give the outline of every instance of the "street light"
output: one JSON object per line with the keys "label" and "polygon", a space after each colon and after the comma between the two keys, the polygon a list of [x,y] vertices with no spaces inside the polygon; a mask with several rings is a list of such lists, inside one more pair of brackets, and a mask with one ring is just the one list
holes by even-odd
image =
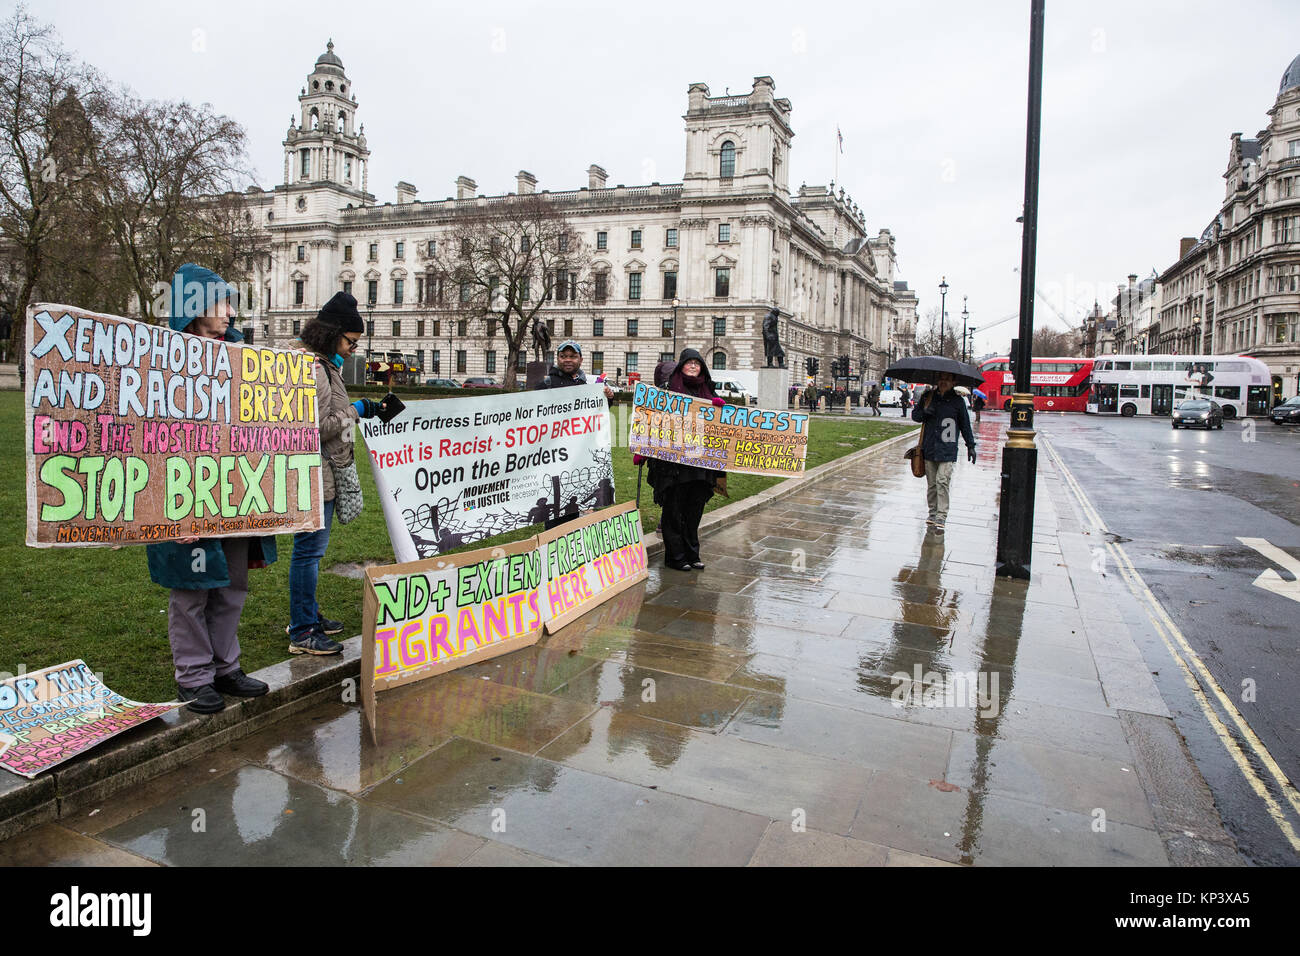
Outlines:
{"label": "street light", "polygon": [[967,297],[963,295],[963,308],[962,315],[963,321],[962,344],[962,361],[967,362],[966,351],[966,328],[968,316],[968,312],[966,306]]}
{"label": "street light", "polygon": [[677,298],[672,299],[672,306],[673,318],[672,322],[673,328],[673,359],[676,360],[678,356],[677,349],[677,311],[681,301]]}
{"label": "street light", "polygon": [[945,334],[946,300],[946,294],[949,288],[945,276],[941,278],[941,283],[939,287],[941,294],[941,323],[939,349],[939,354],[942,355],[944,350]]}
{"label": "street light", "polygon": [[368,382],[372,381],[370,369],[370,365],[373,357],[373,337],[374,329],[373,310],[372,308],[368,310],[367,335],[368,333],[368,346],[366,360],[366,365],[367,373],[365,379]]}

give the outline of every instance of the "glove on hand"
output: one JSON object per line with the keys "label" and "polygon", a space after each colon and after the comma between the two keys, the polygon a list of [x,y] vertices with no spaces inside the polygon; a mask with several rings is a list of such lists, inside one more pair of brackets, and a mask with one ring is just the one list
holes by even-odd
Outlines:
{"label": "glove on hand", "polygon": [[725,406],[726,402],[723,398],[717,397],[712,398],[712,404],[715,406]]}
{"label": "glove on hand", "polygon": [[641,466],[646,460],[645,456],[638,454],[633,454],[633,464],[636,466]]}
{"label": "glove on hand", "polygon": [[373,418],[379,413],[379,403],[369,399],[359,399],[352,403],[361,418]]}
{"label": "glove on hand", "polygon": [[968,458],[969,462],[973,464],[976,463],[977,458],[976,453],[976,449],[973,445],[968,447]]}

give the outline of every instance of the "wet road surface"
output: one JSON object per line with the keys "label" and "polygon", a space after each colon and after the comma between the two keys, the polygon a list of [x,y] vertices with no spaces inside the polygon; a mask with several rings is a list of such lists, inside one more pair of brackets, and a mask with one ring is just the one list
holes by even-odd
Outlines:
{"label": "wet road surface", "polygon": [[1140,781],[1115,694],[1158,714],[1159,696],[1126,676],[1102,688],[1137,652],[1080,609],[1106,605],[1105,585],[1066,563],[1082,546],[1064,534],[1060,482],[1046,463],[1040,470],[1033,579],[1029,583],[994,579],[999,423],[990,415],[980,430],[982,461],[957,466],[946,536],[925,531],[924,481],[913,479],[897,452],[846,470],[735,522],[704,540],[705,571],[684,573],[652,566],[650,578],[529,649],[381,694],[376,745],[355,702],[324,703],[53,824],[0,844],[0,861],[76,862],[109,859],[174,865],[561,864],[897,864],[1166,865],[1170,860],[1159,813]]}
{"label": "wet road surface", "polygon": [[[1290,782],[1300,779],[1300,586],[1288,587],[1300,565],[1300,456],[1300,429],[1277,427],[1266,421],[1226,422],[1222,431],[1173,430],[1167,419],[1042,415],[1036,424],[1084,490],[1148,587]],[[1157,641],[1143,649],[1152,668],[1163,670],[1156,682],[1169,702],[1230,829],[1245,854],[1256,862],[1295,865],[1300,859],[1207,722],[1201,708]],[[1272,781],[1269,789],[1292,827],[1300,831],[1293,786],[1289,791]],[[1238,539],[1264,539],[1296,562],[1290,569]],[[1266,590],[1252,583],[1269,567],[1279,573],[1291,597]],[[1262,780],[1271,777],[1267,764],[1252,753],[1249,760]]]}

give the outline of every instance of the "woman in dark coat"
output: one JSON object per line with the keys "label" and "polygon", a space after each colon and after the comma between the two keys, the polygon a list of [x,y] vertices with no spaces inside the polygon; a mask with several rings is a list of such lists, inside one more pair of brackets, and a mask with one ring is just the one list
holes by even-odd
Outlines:
{"label": "woman in dark coat", "polygon": [[[713,496],[717,479],[726,473],[714,470],[650,459],[648,480],[654,491],[654,501],[662,507],[660,530],[664,543],[665,566],[685,572],[706,567],[700,559],[698,530],[707,501]],[[716,405],[725,405],[724,401],[715,394],[712,380],[705,362],[697,350],[688,348],[683,351],[678,362],[667,375],[664,385],[668,390],[712,401]]]}

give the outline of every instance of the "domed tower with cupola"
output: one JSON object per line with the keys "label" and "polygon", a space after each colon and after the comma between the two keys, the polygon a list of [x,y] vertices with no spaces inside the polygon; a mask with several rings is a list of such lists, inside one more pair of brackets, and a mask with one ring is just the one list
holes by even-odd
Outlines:
{"label": "domed tower with cupola", "polygon": [[373,203],[374,199],[368,192],[368,151],[362,125],[357,124],[357,99],[331,39],[325,51],[316,61],[313,69],[299,95],[299,115],[291,119],[284,144],[285,154],[284,182],[286,186],[310,188],[332,186],[352,196],[360,204]]}

